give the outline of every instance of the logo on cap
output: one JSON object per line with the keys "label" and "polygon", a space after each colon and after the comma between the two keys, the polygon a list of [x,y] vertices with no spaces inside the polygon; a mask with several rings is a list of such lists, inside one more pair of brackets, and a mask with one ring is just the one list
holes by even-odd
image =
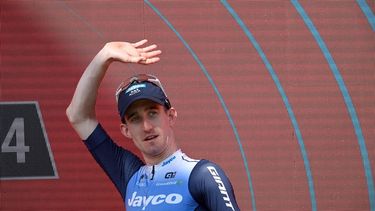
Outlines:
{"label": "logo on cap", "polygon": [[136,89],[143,88],[147,87],[146,86],[146,84],[137,84],[135,85],[134,85],[130,87],[126,90],[126,93],[130,92]]}

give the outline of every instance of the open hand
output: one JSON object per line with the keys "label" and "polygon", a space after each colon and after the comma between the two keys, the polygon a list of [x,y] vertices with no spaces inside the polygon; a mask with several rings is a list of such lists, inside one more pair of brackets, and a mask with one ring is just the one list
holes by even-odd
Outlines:
{"label": "open hand", "polygon": [[131,63],[150,64],[158,62],[161,58],[157,57],[161,54],[161,50],[154,50],[158,47],[155,44],[144,47],[140,47],[146,43],[148,43],[146,39],[133,43],[125,42],[110,42],[105,45],[104,49],[108,54],[108,55],[112,61],[118,61],[126,63]]}

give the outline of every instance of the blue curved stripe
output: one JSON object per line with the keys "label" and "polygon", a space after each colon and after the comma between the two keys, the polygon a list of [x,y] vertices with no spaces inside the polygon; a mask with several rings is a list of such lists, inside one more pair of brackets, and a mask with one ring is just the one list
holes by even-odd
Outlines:
{"label": "blue curved stripe", "polygon": [[244,32],[257,51],[266,67],[274,82],[275,83],[290,117],[295,133],[297,137],[300,149],[303,159],[306,173],[308,181],[310,197],[312,206],[312,210],[316,211],[316,201],[313,180],[307,153],[305,149],[304,142],[296,119],[293,111],[286,94],[271,64],[268,60],[265,54],[260,46],[250,31],[227,1],[225,0],[221,0],[221,2],[236,21]]}
{"label": "blue curved stripe", "polygon": [[221,94],[220,93],[212,78],[209,74],[205,67],[191,47],[188,44],[180,34],[168,20],[161,13],[154,5],[147,0],[144,0],[153,11],[160,17],[177,36],[184,45],[188,50],[198,64],[201,69],[209,81],[209,82],[214,90],[224,110],[229,121],[236,138],[238,144],[240,149],[241,154],[244,164],[247,175],[247,177],[251,194],[251,195],[253,210],[256,210],[254,194],[252,186],[251,178],[249,169],[246,156],[238,133],[236,127],[228,109]]}
{"label": "blue curved stripe", "polygon": [[360,7],[362,11],[365,15],[368,21],[371,26],[373,31],[375,31],[375,19],[374,15],[372,11],[368,5],[366,1],[367,0],[357,0],[357,3]]}
{"label": "blue curved stripe", "polygon": [[375,211],[375,202],[374,183],[371,171],[371,166],[369,160],[366,146],[359,120],[357,116],[356,111],[353,104],[349,93],[347,89],[343,79],[325,43],[309,17],[297,0],[290,0],[300,15],[303,19],[305,23],[314,37],[326,59],[333,74],[339,87],[342,94],[353,125],[358,142],[366,177],[370,204],[370,210]]}

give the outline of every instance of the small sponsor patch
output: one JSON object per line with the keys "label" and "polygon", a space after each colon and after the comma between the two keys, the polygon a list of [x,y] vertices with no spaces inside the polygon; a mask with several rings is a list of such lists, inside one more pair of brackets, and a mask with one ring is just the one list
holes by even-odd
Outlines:
{"label": "small sponsor patch", "polygon": [[132,86],[127,89],[125,93],[127,93],[133,90],[141,88],[146,88],[146,84],[136,84]]}

